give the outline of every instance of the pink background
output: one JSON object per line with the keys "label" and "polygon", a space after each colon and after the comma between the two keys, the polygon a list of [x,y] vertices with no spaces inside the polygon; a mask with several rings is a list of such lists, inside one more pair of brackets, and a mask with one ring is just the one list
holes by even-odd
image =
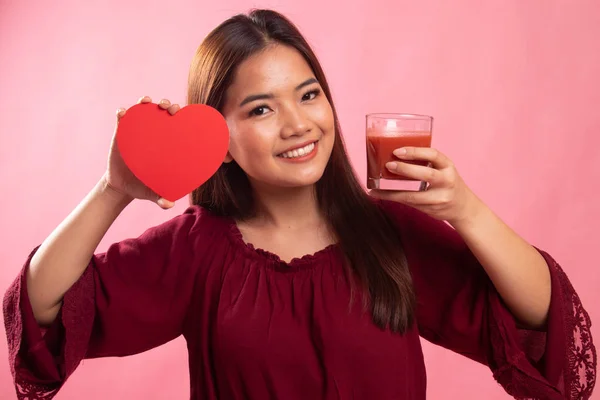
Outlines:
{"label": "pink background", "polygon": [[[194,51],[208,31],[230,15],[254,7],[273,7],[291,16],[316,49],[330,81],[351,155],[362,181],[365,177],[364,114],[368,112],[414,112],[434,115],[434,146],[451,156],[472,188],[512,226],[533,243],[551,252],[563,265],[596,323],[600,323],[598,258],[600,209],[594,199],[600,179],[600,4],[596,1],[505,0],[489,1],[346,1],[343,7],[320,0],[262,2],[227,1],[228,6],[190,0],[173,2],[135,1],[84,2],[80,1],[38,2],[0,0],[0,182],[2,205],[0,212],[0,287],[3,292],[18,273],[26,256],[80,201],[102,174],[115,120],[115,108],[131,106],[142,94],[184,103],[188,66]],[[142,398],[147,399],[188,398],[187,352],[182,338],[157,349],[129,358],[84,361],[57,398],[72,399]],[[486,368],[424,343],[429,379],[430,399],[507,399]],[[151,203],[134,203],[119,219],[100,246],[103,251],[109,243],[129,237],[184,210],[187,200],[180,200],[175,210],[163,212]],[[0,336],[0,398],[15,398],[7,363],[5,335]]]}

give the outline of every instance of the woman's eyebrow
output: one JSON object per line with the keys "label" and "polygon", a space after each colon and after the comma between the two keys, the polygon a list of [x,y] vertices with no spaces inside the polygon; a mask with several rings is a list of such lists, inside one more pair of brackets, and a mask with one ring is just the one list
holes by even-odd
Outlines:
{"label": "woman's eyebrow", "polygon": [[[266,93],[264,94],[256,94],[247,96],[240,104],[239,107],[241,107],[250,102],[258,100],[271,99],[275,96],[271,93]],[[317,79],[313,77],[308,79],[296,86],[295,90],[297,91],[309,85],[314,83],[318,83]]]}

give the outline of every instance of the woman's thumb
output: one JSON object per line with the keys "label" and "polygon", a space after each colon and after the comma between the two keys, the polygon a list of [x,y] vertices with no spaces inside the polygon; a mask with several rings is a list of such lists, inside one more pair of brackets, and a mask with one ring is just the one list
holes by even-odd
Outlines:
{"label": "woman's thumb", "polygon": [[169,209],[173,207],[174,206],[174,202],[172,202],[161,197],[160,196],[156,202],[161,208],[165,209]]}

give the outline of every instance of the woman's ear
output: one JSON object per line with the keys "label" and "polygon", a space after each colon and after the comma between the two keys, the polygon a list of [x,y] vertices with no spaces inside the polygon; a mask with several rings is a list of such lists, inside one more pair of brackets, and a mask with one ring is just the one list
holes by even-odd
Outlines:
{"label": "woman's ear", "polygon": [[224,163],[229,163],[233,161],[233,159],[231,155],[228,151],[224,160]]}

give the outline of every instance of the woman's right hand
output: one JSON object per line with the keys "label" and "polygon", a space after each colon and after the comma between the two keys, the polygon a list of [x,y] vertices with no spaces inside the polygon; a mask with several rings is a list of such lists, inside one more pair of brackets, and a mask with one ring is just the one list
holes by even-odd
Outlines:
{"label": "woman's right hand", "polygon": [[[126,113],[125,109],[121,108],[117,110],[117,125],[112,140],[108,160],[107,170],[102,179],[105,190],[109,191],[113,194],[120,197],[127,201],[131,201],[135,199],[149,200],[158,204],[161,208],[166,209],[173,207],[174,203],[161,197],[141,182],[130,170],[125,163],[121,156],[116,143],[116,133],[119,121]],[[164,99],[159,102],[158,106],[173,115],[180,110],[180,106],[176,104],[171,104],[169,100]],[[152,103],[151,97],[146,96],[139,99],[138,104],[143,103]]]}

